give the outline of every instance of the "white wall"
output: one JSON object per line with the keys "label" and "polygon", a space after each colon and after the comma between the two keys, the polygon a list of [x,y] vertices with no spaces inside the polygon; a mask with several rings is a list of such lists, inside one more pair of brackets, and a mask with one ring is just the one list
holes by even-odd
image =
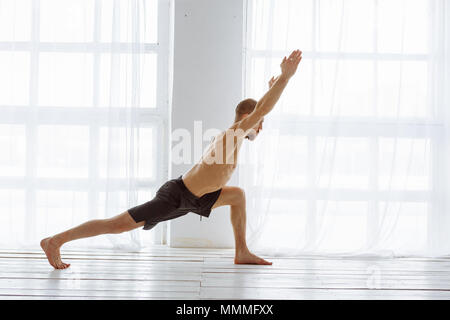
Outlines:
{"label": "white wall", "polygon": [[[194,127],[194,121],[203,121],[203,131],[209,128],[217,128],[223,130],[229,127],[233,123],[235,105],[242,99],[243,8],[243,0],[174,0],[174,38],[172,114],[172,132],[178,128],[184,128],[193,133]],[[192,213],[169,222],[168,242],[170,246],[179,247],[234,247],[234,240],[229,215],[229,207],[222,207],[213,211],[209,218],[203,218],[200,222],[200,216]],[[189,170],[192,165],[179,165],[171,164],[171,178],[177,177]],[[237,185],[236,171],[228,185]]]}

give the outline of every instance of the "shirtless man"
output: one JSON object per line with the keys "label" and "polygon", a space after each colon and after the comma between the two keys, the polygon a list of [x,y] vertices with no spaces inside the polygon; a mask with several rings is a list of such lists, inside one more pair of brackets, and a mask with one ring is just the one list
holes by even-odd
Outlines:
{"label": "shirtless man", "polygon": [[301,50],[294,50],[287,59],[285,56],[280,65],[281,73],[277,78],[272,77],[269,83],[269,90],[258,102],[252,99],[247,99],[240,102],[236,108],[236,115],[234,124],[226,131],[218,135],[205,152],[201,160],[182,176],[168,181],[159,189],[154,199],[145,203],[132,208],[112,218],[89,221],[52,237],[43,239],[40,244],[45,253],[50,264],[57,269],[65,269],[71,265],[62,262],[60,255],[60,248],[64,243],[78,239],[104,234],[116,234],[142,227],[146,230],[150,229],[160,222],[176,218],[191,212],[208,217],[212,209],[222,206],[230,205],[230,214],[235,240],[235,264],[255,264],[270,265],[271,263],[251,253],[246,245],[246,208],[244,191],[240,188],[226,185],[237,165],[237,158],[240,147],[245,138],[253,141],[261,130],[265,115],[269,113],[279,99],[289,80],[295,73],[302,58]]}

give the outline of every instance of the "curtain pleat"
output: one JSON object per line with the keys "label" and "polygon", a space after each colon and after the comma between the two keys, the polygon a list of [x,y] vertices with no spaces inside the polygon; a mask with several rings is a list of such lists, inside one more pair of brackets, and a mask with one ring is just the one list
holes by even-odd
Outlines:
{"label": "curtain pleat", "polygon": [[[110,218],[151,199],[156,189],[166,177],[159,172],[160,154],[157,143],[161,135],[159,123],[165,118],[156,94],[158,57],[157,30],[158,0],[0,0],[0,84],[4,85],[0,97],[0,247],[38,247],[40,239],[60,232],[92,219]],[[136,250],[153,243],[159,243],[161,225],[146,233],[139,230],[112,236],[101,236],[69,243],[66,247],[97,247]],[[154,115],[150,120],[144,120],[142,115],[147,113]]]}
{"label": "curtain pleat", "polygon": [[303,50],[303,59],[299,68],[273,112],[266,117],[265,128],[257,140],[243,148],[239,177],[241,186],[247,190],[248,232],[249,246],[266,254],[285,255],[340,255],[427,256],[448,255],[450,250],[448,198],[449,106],[449,10],[447,1],[435,0],[335,0],[283,0],[277,1],[247,0],[246,67],[245,96],[259,98],[268,89],[266,81],[280,73],[279,64],[284,56],[297,48]]}

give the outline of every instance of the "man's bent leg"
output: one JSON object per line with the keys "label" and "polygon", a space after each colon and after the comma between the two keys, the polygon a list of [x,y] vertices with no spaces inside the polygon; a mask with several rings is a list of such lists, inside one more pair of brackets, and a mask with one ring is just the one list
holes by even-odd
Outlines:
{"label": "man's bent leg", "polygon": [[251,253],[248,248],[246,242],[246,209],[245,194],[243,190],[237,187],[229,187],[227,186],[223,188],[218,199],[212,208],[215,208],[226,205],[230,205],[230,216],[235,239],[235,264],[257,264],[270,265],[273,264]]}
{"label": "man's bent leg", "polygon": [[106,219],[92,220],[82,224],[76,227],[63,232],[51,237],[42,240],[40,244],[45,253],[50,264],[57,269],[64,269],[71,265],[61,261],[60,252],[60,248],[64,243],[78,239],[96,236],[103,234],[121,233],[135,229],[144,225],[144,221],[136,223],[127,211],[126,212],[111,218]]}

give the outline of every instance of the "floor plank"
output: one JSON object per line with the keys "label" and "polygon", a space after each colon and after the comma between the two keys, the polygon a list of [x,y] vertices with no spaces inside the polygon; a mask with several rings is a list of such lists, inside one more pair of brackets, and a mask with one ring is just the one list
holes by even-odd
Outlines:
{"label": "floor plank", "polygon": [[316,299],[321,300],[403,300],[407,299],[418,300],[446,300],[450,299],[450,293],[438,291],[396,290],[367,290],[347,289],[343,290],[329,289],[298,289],[276,288],[231,288],[210,287],[202,288],[200,295],[200,299],[248,299],[301,300],[305,299],[312,300]]}
{"label": "floor plank", "polygon": [[49,289],[29,289],[25,295],[22,289],[13,288],[9,289],[2,289],[0,291],[0,300],[4,297],[24,297],[29,298],[27,297],[50,299],[58,297],[66,298],[83,299],[91,298],[105,299],[109,300],[110,299],[199,299],[199,292],[195,291],[191,292],[163,291],[144,291],[122,290],[81,290]]}
{"label": "floor plank", "polygon": [[270,266],[242,265],[233,264],[233,249],[189,248],[171,248],[163,246],[156,246],[137,252],[103,249],[95,250],[67,249],[62,252],[64,261],[72,264],[70,268],[63,270],[55,270],[49,265],[43,252],[37,248],[22,250],[0,248],[0,299],[186,299],[445,299],[450,300],[450,258],[433,258],[407,257],[397,258],[317,256],[285,257],[264,257],[274,263]]}

